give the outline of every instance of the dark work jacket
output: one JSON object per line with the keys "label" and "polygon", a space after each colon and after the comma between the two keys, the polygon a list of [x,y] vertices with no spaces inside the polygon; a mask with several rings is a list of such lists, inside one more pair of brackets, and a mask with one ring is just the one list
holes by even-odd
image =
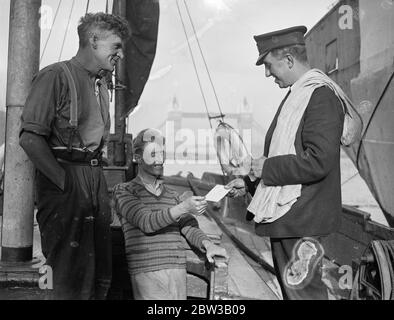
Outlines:
{"label": "dark work jacket", "polygon": [[[340,140],[343,128],[344,112],[340,102],[332,90],[326,87],[315,89],[312,95],[298,128],[295,141],[296,155],[284,155],[268,158],[264,164],[262,174],[263,183],[268,186],[279,186],[295,184],[302,184],[301,195],[296,202],[286,214],[272,223],[256,223],[256,233],[261,236],[268,236],[274,238],[282,238],[326,235],[335,231],[339,228],[341,216],[340,153]],[[264,156],[268,156],[271,140],[283,102],[282,102],[266,135],[264,151]],[[250,191],[253,195],[257,183],[252,186],[248,183]]]}

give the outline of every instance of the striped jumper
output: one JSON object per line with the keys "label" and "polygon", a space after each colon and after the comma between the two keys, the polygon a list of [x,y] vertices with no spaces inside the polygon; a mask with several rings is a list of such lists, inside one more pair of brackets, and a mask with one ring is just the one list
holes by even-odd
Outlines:
{"label": "striped jumper", "polygon": [[114,189],[115,209],[120,220],[125,239],[125,246],[126,256],[128,263],[129,275],[145,272],[158,271],[164,269],[173,269],[186,268],[186,254],[185,249],[189,248],[189,244],[203,251],[202,240],[210,240],[199,228],[198,223],[192,214],[185,214],[177,222],[172,218],[169,212],[170,208],[180,203],[178,194],[163,184],[162,193],[158,196],[154,195],[145,188],[139,177],[131,181],[116,185]]}

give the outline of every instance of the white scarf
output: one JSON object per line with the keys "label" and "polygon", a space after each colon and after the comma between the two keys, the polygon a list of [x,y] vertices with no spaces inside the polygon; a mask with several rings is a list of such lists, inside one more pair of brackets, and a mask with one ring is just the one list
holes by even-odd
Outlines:
{"label": "white scarf", "polygon": [[[312,69],[307,72],[293,85],[290,93],[281,110],[271,141],[268,157],[291,154],[295,155],[295,139],[298,128],[306,108],[315,89],[324,86],[330,87],[340,100],[345,112],[353,107],[350,100],[338,85],[321,71],[317,69]],[[269,187],[259,184],[257,188],[254,197],[247,209],[255,215],[254,221],[258,223],[269,223],[274,221],[286,214],[297,200],[301,194],[301,184]]]}

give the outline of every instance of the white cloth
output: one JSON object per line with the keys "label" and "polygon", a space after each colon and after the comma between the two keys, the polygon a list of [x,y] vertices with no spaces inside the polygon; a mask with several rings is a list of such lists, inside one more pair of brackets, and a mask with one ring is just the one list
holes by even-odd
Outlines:
{"label": "white cloth", "polygon": [[[295,139],[298,128],[306,108],[315,89],[326,86],[333,90],[340,100],[345,112],[351,107],[351,102],[339,86],[321,71],[317,69],[312,69],[307,72],[296,82],[292,86],[291,91],[281,110],[271,141],[268,157],[290,154],[295,154]],[[276,186],[270,187],[259,184],[248,208],[255,216],[254,221],[258,223],[269,223],[278,219],[288,212],[292,206],[297,200],[301,194],[301,184],[295,185]]]}

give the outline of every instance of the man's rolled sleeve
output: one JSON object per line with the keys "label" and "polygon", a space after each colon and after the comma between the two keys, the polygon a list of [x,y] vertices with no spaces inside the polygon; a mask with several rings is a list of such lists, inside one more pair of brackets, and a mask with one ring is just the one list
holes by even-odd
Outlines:
{"label": "man's rolled sleeve", "polygon": [[43,69],[33,80],[32,86],[24,107],[22,115],[22,122],[20,132],[21,135],[23,131],[26,131],[48,137],[50,136],[52,123],[54,119],[56,107],[61,103],[61,99],[63,87],[61,78],[59,72],[53,69]]}

